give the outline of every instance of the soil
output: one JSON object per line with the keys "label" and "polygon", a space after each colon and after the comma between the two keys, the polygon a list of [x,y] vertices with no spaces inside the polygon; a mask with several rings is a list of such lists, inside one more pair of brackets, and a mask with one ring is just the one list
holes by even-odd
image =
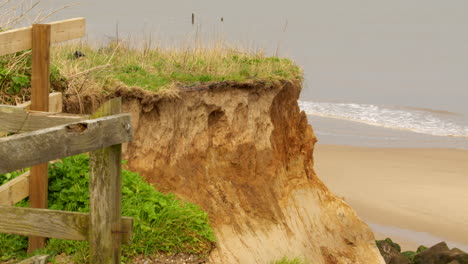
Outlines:
{"label": "soil", "polygon": [[217,247],[209,257],[210,263],[222,263],[263,264],[288,256],[313,260],[316,264],[335,263],[357,263],[380,264],[384,262],[374,242],[374,236],[369,228],[344,201],[333,194],[320,180],[313,169],[313,157],[314,145],[317,140],[304,112],[299,109],[297,102],[301,89],[300,81],[283,81],[271,82],[254,81],[245,83],[225,82],[202,85],[194,87],[179,87],[175,93],[155,94],[136,88],[116,88],[115,92],[106,96],[98,95],[68,96],[64,107],[67,112],[90,112],[109,97],[122,96],[124,112],[129,112],[132,117],[133,141],[124,146],[124,155],[128,168],[141,174],[160,191],[173,193],[185,200],[198,204],[208,213],[217,238]]}

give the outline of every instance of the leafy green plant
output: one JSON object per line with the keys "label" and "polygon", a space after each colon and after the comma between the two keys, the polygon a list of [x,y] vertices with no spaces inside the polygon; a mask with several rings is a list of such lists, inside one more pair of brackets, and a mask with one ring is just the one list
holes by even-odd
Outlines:
{"label": "leafy green plant", "polygon": [[22,88],[30,85],[31,79],[30,81],[30,77],[23,74],[18,74],[18,75],[11,77],[11,82],[10,89],[8,90],[10,93],[11,94],[19,93],[21,89]]}
{"label": "leafy green plant", "polygon": [[16,171],[14,172],[3,174],[0,175],[0,185],[1,185],[13,179],[21,174],[21,172],[20,171]]}
{"label": "leafy green plant", "polygon": [[[132,257],[139,255],[152,255],[160,252],[171,253],[192,253],[206,256],[212,248],[215,238],[206,213],[196,205],[181,201],[171,194],[166,195],[158,192],[141,178],[138,174],[127,170],[122,170],[122,212],[124,216],[134,217],[133,241],[130,245],[122,246],[123,260],[130,261]],[[89,212],[89,157],[83,154],[63,159],[61,162],[49,165],[49,209],[84,212]],[[71,255],[77,263],[85,263],[88,258],[89,244],[84,241],[72,241],[53,239],[49,239],[47,247],[39,252],[53,255],[63,253]],[[27,246],[27,237],[0,234],[0,260],[19,259],[26,257],[25,250]],[[13,178],[13,174],[9,176],[0,176],[0,179]],[[27,206],[27,201],[22,201],[19,206]]]}

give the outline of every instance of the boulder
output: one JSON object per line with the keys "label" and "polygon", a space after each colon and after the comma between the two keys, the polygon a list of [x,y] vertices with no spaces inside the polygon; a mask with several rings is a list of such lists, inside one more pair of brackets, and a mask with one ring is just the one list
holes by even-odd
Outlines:
{"label": "boulder", "polygon": [[468,254],[457,248],[449,249],[445,242],[440,242],[442,243],[437,244],[426,250],[416,255],[414,259],[414,264],[468,264]]}
{"label": "boulder", "polygon": [[376,241],[376,243],[380,252],[383,257],[386,264],[409,264],[411,263],[408,258],[407,258],[400,252],[401,250],[400,246],[392,241],[391,239],[387,238],[384,240]]}

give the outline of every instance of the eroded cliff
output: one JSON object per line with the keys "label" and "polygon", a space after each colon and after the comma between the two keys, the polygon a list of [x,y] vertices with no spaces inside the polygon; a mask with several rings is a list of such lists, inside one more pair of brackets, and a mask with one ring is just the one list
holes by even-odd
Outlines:
{"label": "eroded cliff", "polygon": [[124,97],[124,111],[131,113],[135,139],[125,148],[124,155],[130,169],[139,172],[161,190],[173,192],[184,199],[197,203],[209,213],[218,240],[217,247],[210,257],[211,263],[266,263],[284,256],[305,258],[313,263],[384,263],[374,242],[374,235],[349,206],[330,192],[313,171],[313,152],[316,138],[305,114],[300,111],[297,102],[301,88],[301,82],[282,81],[274,83],[257,82],[249,83],[226,82],[190,88],[180,88],[177,98],[151,96],[147,93],[135,90],[120,89],[115,93]]}

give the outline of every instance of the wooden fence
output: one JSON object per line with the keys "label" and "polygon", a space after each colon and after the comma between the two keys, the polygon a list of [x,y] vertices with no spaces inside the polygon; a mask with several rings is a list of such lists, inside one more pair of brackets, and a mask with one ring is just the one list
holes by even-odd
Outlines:
{"label": "wooden fence", "polygon": [[[32,166],[30,174],[24,174],[0,187],[0,201],[4,201],[5,205],[0,205],[0,233],[16,234],[30,236],[28,252],[43,246],[45,237],[71,240],[87,240],[90,244],[90,263],[120,263],[120,248],[122,243],[128,243],[131,239],[133,219],[121,216],[121,144],[131,140],[132,136],[130,118],[130,114],[120,114],[121,102],[119,97],[106,103],[93,115],[89,117],[56,113],[49,113],[49,86],[50,44],[83,36],[85,19],[74,19],[39,25],[0,33],[0,55],[32,48],[32,97],[30,106],[15,106],[0,105],[0,131],[10,132],[18,134],[0,138],[0,174]],[[47,162],[57,159],[90,151],[90,213],[86,214],[45,209],[47,205]],[[32,208],[20,208],[10,206],[29,195]]]}

